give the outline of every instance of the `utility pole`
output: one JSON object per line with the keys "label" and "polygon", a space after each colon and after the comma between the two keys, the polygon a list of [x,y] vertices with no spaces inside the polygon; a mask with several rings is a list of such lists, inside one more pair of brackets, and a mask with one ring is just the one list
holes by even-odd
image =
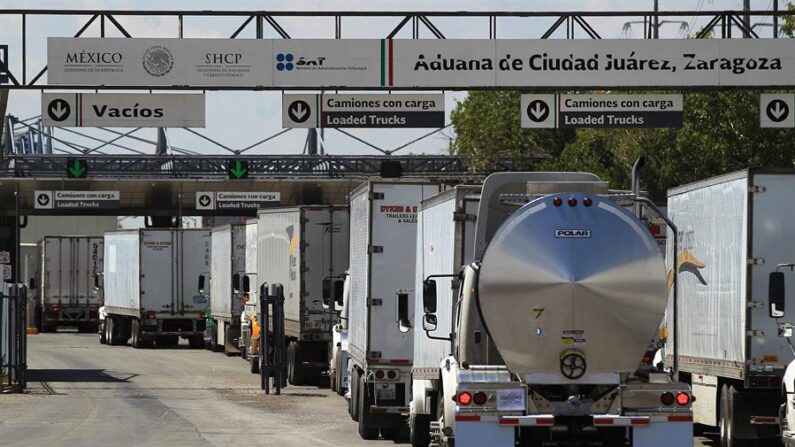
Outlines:
{"label": "utility pole", "polygon": [[743,19],[745,29],[743,31],[743,38],[750,38],[751,20],[750,14],[748,13],[750,10],[750,0],[743,0],[743,10],[745,13]]}
{"label": "utility pole", "polygon": [[779,33],[778,20],[778,15],[777,15],[779,8],[778,0],[773,0],[773,10],[774,14],[773,19],[773,38],[778,38]]}

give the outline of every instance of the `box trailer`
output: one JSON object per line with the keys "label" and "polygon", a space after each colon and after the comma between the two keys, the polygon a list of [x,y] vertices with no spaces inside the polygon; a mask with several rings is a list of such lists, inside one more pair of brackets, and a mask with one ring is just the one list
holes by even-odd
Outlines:
{"label": "box trailer", "polygon": [[246,225],[231,224],[215,228],[211,231],[211,251],[212,255],[210,279],[210,310],[211,322],[209,348],[218,351],[222,351],[228,355],[240,352],[238,346],[241,328],[240,321],[241,314],[244,309],[244,283],[249,284],[246,278]]}
{"label": "box trailer", "polygon": [[[350,416],[359,423],[359,435],[366,440],[376,438],[380,432],[384,437],[393,438],[398,436],[408,412],[413,354],[413,335],[411,325],[414,303],[417,215],[421,201],[440,192],[441,185],[425,183],[393,181],[370,181],[357,188],[351,195],[350,274],[350,294],[347,308],[348,318],[349,375],[351,397],[349,407]],[[408,307],[408,321],[397,322],[398,306]]]}
{"label": "box trailer", "polygon": [[284,324],[287,341],[287,377],[292,385],[318,381],[328,370],[332,338],[331,328],[337,321],[337,314],[324,306],[323,287],[330,279],[341,277],[348,267],[349,217],[348,206],[301,206],[263,210],[258,213],[258,258],[257,279],[259,283],[284,285]]}
{"label": "box trailer", "polygon": [[205,328],[205,313],[209,304],[209,295],[197,278],[210,275],[211,238],[209,229],[140,229],[109,232],[105,234],[105,256],[104,287],[106,320],[105,324],[106,340],[112,345],[124,344],[131,338],[131,345],[136,348],[150,346],[154,341],[160,346],[175,346],[181,337],[187,339],[192,348],[204,347],[203,332]]}
{"label": "box trailer", "polygon": [[677,367],[683,379],[691,382],[695,398],[694,415],[696,423],[720,427],[723,445],[735,445],[752,440],[775,437],[784,370],[793,357],[785,326],[795,307],[795,298],[789,296],[778,306],[767,298],[771,272],[784,271],[781,265],[795,263],[795,225],[795,212],[789,204],[795,185],[795,171],[744,170],[669,190],[667,211],[678,231],[678,248],[674,257],[671,233],[668,239],[668,268],[676,261],[679,287],[676,313],[671,301],[666,312],[669,335],[665,346],[666,364]]}
{"label": "box trailer", "polygon": [[248,291],[244,291],[244,309],[240,317],[241,323],[241,335],[239,339],[239,348],[242,358],[249,362],[251,373],[257,373],[259,369],[258,354],[258,347],[259,327],[257,320],[259,309],[257,270],[257,248],[258,244],[257,235],[258,219],[249,219],[245,225],[246,239],[245,262],[245,269],[249,284]]}
{"label": "box trailer", "polygon": [[77,326],[80,331],[95,332],[98,321],[98,309],[102,306],[101,297],[95,285],[95,278],[103,270],[103,237],[83,236],[46,236],[38,243],[38,257],[40,263],[37,282],[38,290],[37,316],[39,330],[43,332],[53,331],[60,325],[68,325]]}
{"label": "box trailer", "polygon": [[459,275],[463,267],[473,261],[475,226],[481,188],[477,186],[459,186],[422,201],[418,215],[417,231],[415,291],[421,291],[426,279],[434,279],[438,287],[436,309],[425,308],[422,293],[414,293],[414,309],[434,312],[437,317],[437,327],[433,334],[436,338],[429,338],[423,330],[414,330],[414,348],[412,370],[411,401],[409,411],[409,425],[411,440],[416,445],[422,444],[422,439],[429,443],[431,417],[436,411],[436,398],[441,388],[440,382],[442,361],[451,354],[451,341],[444,339],[452,333],[460,284]]}

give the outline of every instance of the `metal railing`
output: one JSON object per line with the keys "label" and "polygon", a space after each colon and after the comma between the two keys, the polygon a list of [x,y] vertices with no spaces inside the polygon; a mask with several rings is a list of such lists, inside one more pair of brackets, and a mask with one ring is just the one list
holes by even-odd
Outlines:
{"label": "metal railing", "polygon": [[24,286],[6,283],[0,295],[0,392],[22,392],[26,387],[27,366],[26,323],[27,294]]}

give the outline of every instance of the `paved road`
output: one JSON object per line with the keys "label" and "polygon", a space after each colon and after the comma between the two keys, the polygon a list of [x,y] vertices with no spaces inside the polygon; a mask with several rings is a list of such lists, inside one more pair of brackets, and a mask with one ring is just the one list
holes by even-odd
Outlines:
{"label": "paved road", "polygon": [[392,441],[363,442],[358,436],[355,423],[349,417],[344,399],[326,389],[311,387],[290,387],[283,396],[265,396],[259,389],[259,377],[248,373],[248,364],[239,358],[201,350],[189,350],[186,345],[175,349],[138,350],[100,345],[93,334],[59,333],[29,336],[30,393],[23,395],[0,395],[0,446],[201,446],[205,445],[300,446],[361,446],[394,445]]}
{"label": "paved road", "polygon": [[[355,423],[350,420],[344,400],[328,390],[311,387],[289,387],[283,396],[265,396],[259,389],[259,377],[248,373],[247,364],[239,358],[201,350],[189,350],[186,345],[175,349],[138,350],[100,345],[92,334],[58,333],[29,336],[30,393],[22,395],[0,395],[0,445],[5,446],[229,446],[238,445],[290,447],[295,446],[394,446],[392,441],[362,441],[358,436]],[[716,446],[715,442],[699,436],[694,444],[699,447]]]}

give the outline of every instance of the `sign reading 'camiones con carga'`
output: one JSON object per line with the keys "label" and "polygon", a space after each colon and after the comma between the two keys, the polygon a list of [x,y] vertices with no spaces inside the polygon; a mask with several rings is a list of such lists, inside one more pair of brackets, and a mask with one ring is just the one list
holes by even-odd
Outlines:
{"label": "sign reading 'camiones con carga'", "polygon": [[157,86],[279,88],[373,88],[458,89],[493,87],[606,88],[644,88],[738,86],[795,86],[795,46],[783,39],[576,40],[412,40],[344,39],[332,40],[302,39],[152,39],[48,38],[48,75],[50,84],[146,87]]}

